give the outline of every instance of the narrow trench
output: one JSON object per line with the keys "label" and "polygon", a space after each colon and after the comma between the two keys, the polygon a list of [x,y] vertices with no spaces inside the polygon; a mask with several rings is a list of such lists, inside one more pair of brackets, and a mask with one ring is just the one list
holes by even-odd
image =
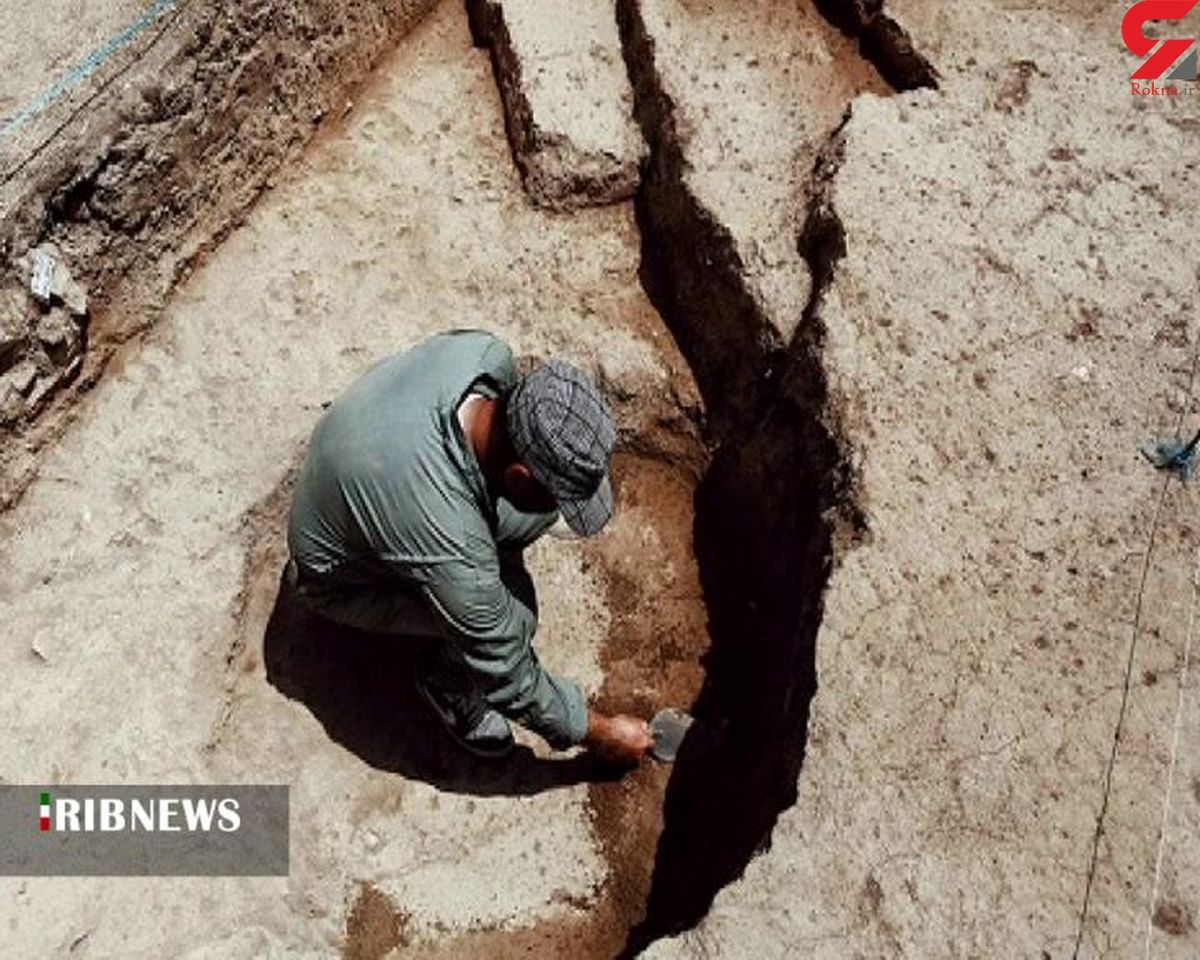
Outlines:
{"label": "narrow trench", "polygon": [[[683,177],[685,161],[674,130],[673,105],[655,75],[654,42],[646,33],[639,0],[617,0],[623,54],[634,89],[635,114],[650,149],[634,204],[642,243],[641,283],[691,369],[705,403],[710,461],[690,493],[691,546],[703,603],[686,647],[670,656],[697,655],[704,672],[672,691],[697,690],[691,708],[698,721],[673,768],[644,769],[618,783],[592,784],[588,793],[611,876],[582,919],[539,924],[524,930],[482,932],[455,940],[452,951],[503,956],[571,952],[592,956],[635,956],[655,940],[691,928],[705,915],[718,891],[739,876],[755,853],[767,846],[777,815],[793,804],[805,751],[809,706],[817,688],[815,644],[836,546],[847,549],[866,532],[853,498],[853,480],[828,397],[821,357],[823,334],[818,308],[846,246],[842,228],[824,190],[840,164],[841,124],[832,132],[809,177],[807,210],[794,242],[812,275],[812,292],[791,342],[782,342],[745,283],[744,270],[729,231],[689,191]],[[936,85],[936,73],[877,3],[822,1],[815,6],[836,28],[858,40],[859,51],[895,90]],[[609,636],[602,706],[646,712],[661,706],[632,696],[629,679],[614,675],[614,660],[629,654],[631,637]],[[626,460],[617,473],[622,503],[650,472],[671,476],[669,464]],[[611,564],[600,560],[610,579],[613,608],[629,607],[638,584],[612,575]],[[655,509],[673,509],[681,493],[676,475],[674,496],[660,482]],[[656,628],[643,623],[632,638],[652,645],[663,641]]]}
{"label": "narrow trench", "polygon": [[[793,805],[806,745],[809,707],[817,688],[816,639],[835,555],[865,535],[865,520],[855,504],[849,461],[828,396],[822,357],[821,300],[846,249],[843,228],[827,198],[827,188],[841,161],[843,119],[817,158],[809,180],[807,214],[795,243],[813,278],[810,297],[790,344],[771,343],[768,320],[748,293],[730,237],[686,191],[671,101],[655,79],[653,40],[647,36],[638,0],[618,0],[618,20],[639,123],[652,150],[635,203],[643,242],[642,284],[692,367],[709,416],[716,453],[695,493],[694,548],[709,618],[710,649],[704,657],[705,681],[692,710],[699,723],[678,757],[664,800],[663,827],[642,920],[630,931],[622,955],[634,956],[656,939],[688,929],[701,920],[719,889],[738,877],[755,853],[767,847],[778,814]],[[936,85],[936,73],[877,2],[822,0],[815,5],[834,26],[858,40],[860,52],[895,90]]]}
{"label": "narrow trench", "polygon": [[[719,442],[712,463],[696,490],[694,505],[695,551],[708,612],[711,646],[704,658],[705,683],[691,711],[700,723],[680,753],[664,799],[663,826],[643,918],[631,931],[622,954],[634,956],[655,939],[693,927],[705,914],[718,890],[737,877],[768,836],[779,812],[795,802],[795,785],[803,759],[809,702],[816,691],[815,638],[821,615],[821,596],[831,568],[831,526],[821,515],[837,499],[834,481],[840,460],[837,445],[823,423],[824,385],[815,335],[786,352],[754,340],[765,324],[732,271],[708,271],[719,255],[705,262],[689,259],[704,244],[703,215],[693,217],[686,231],[701,242],[674,264],[669,244],[661,245],[654,224],[665,208],[654,209],[653,184],[638,195],[637,208],[644,239],[643,283],[692,364]],[[787,393],[777,385],[784,369],[799,391]]]}

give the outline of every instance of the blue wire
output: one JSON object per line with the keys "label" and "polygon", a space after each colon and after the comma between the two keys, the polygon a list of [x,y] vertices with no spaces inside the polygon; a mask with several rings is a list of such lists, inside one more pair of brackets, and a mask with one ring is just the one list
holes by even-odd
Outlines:
{"label": "blue wire", "polygon": [[88,78],[110,58],[130,43],[156,21],[161,15],[175,6],[180,0],[155,0],[152,6],[131,24],[89,55],[75,67],[45,90],[27,106],[0,124],[0,138],[8,135],[45,109],[62,94]]}

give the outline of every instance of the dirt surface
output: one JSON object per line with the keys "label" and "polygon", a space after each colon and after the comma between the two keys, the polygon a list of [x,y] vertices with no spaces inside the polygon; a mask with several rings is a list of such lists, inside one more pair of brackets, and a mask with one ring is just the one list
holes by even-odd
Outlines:
{"label": "dirt surface", "polygon": [[[69,0],[50,0],[41,5],[36,17],[14,5],[7,5],[0,13],[0,62],[10,65],[21,64],[23,69],[6,70],[0,82],[0,117],[10,124],[53,83],[52,78],[67,71],[79,57],[80,52],[100,47],[143,12],[144,6],[137,0],[117,0],[111,3],[82,5]],[[63,24],[69,22],[72,29],[64,31]]]}
{"label": "dirt surface", "polygon": [[[623,517],[610,534],[583,546],[584,568],[598,571],[604,580],[610,620],[599,658],[603,679],[595,704],[602,709],[650,716],[663,704],[689,704],[696,698],[702,682],[701,658],[707,646],[704,609],[691,542],[691,501],[695,479],[662,462],[619,454],[614,465],[614,482]],[[593,782],[587,790],[593,826],[609,870],[595,898],[573,898],[564,891],[557,897],[573,913],[525,929],[481,931],[401,954],[406,957],[497,957],[557,956],[614,957],[622,951],[631,928],[642,920],[662,825],[662,806],[671,766],[650,762],[620,780]]]}
{"label": "dirt surface", "polygon": [[[705,461],[697,435],[698,400],[682,360],[637,282],[638,234],[627,206],[556,217],[529,206],[511,159],[487,55],[472,48],[462,7],[446,3],[387,64],[337,136],[323,140],[177,292],[165,319],[143,340],[125,345],[18,505],[0,516],[0,574],[11,680],[30,695],[5,701],[7,778],[32,781],[272,781],[292,784],[292,873],[287,880],[97,882],[50,879],[3,883],[6,941],[24,956],[64,949],[82,933],[97,956],[127,951],[238,957],[287,948],[320,954],[369,947],[392,929],[381,917],[384,896],[407,918],[402,928],[413,945],[446,942],[469,931],[571,921],[603,907],[609,885],[642,883],[614,867],[593,821],[588,783],[600,774],[579,758],[546,759],[534,740],[513,765],[495,771],[462,764],[405,690],[408,650],[347,632],[321,633],[278,589],[289,478],[322,406],[375,359],[447,326],[482,324],[506,336],[520,353],[562,355],[592,369],[612,398],[628,463],[619,486],[632,505],[596,545],[540,544],[528,560],[541,594],[539,648],[546,659],[600,694],[609,629],[624,643],[671,628],[677,648],[646,646],[654,662],[685,664],[636,684],[634,670],[617,671],[603,695],[639,706],[698,683],[697,648],[704,616],[688,552],[690,490]],[[648,770],[606,806],[644,826],[629,838],[646,870],[664,772]],[[646,562],[660,564],[655,586],[680,598],[673,606],[628,596],[613,606],[605,564],[627,577]],[[71,735],[47,745],[37,731],[64,716]],[[159,908],[140,922],[120,906],[150,896]],[[613,907],[609,943],[623,936],[624,908]],[[364,883],[376,889],[347,927]]]}
{"label": "dirt surface", "polygon": [[629,71],[634,83],[638,118],[652,151],[639,200],[639,220],[645,238],[643,280],[657,300],[675,303],[665,316],[699,380],[718,435],[759,403],[764,383],[796,329],[812,291],[812,276],[795,240],[803,224],[805,187],[818,153],[856,92],[887,89],[853,45],[809,5],[767,0],[746,4],[682,3],[677,0],[623,0],[618,5]]}
{"label": "dirt surface", "polygon": [[630,200],[636,189],[644,145],[632,115],[632,93],[624,65],[613,0],[561,0],[548,6],[535,0],[472,0],[467,4],[476,41],[490,49],[506,113],[510,141],[526,188],[534,202],[555,210]]}
{"label": "dirt surface", "polygon": [[388,897],[370,884],[363,884],[347,918],[346,929],[346,941],[343,953],[345,960],[379,960],[395,948],[406,946],[405,919]]}
{"label": "dirt surface", "polygon": [[[1193,640],[1198,570],[1194,488],[1149,467],[1140,445],[1197,428],[1195,128],[1200,97],[1130,98],[1119,2],[943,4],[927,0],[615,0],[540,17],[518,2],[209,4],[175,4],[125,50],[1,144],[0,239],[4,247],[0,366],[19,428],[3,446],[0,570],[8,782],[277,782],[291,785],[292,874],[284,879],[0,880],[0,926],[14,955],[461,957],[1194,957],[1200,950],[1200,716]],[[452,750],[410,691],[415,647],[332,627],[305,612],[280,579],[291,480],[319,411],[374,360],[451,326],[487,326],[525,355],[561,355],[593,371],[618,418],[617,518],[595,541],[538,543],[525,559],[539,589],[539,652],[606,708],[648,715],[666,704],[689,707],[698,720],[672,767],[650,763],[619,780],[576,751],[557,756],[525,731],[512,764],[476,765]],[[10,110],[141,8],[115,3],[87,11],[74,46],[49,37],[27,69],[0,83],[0,110]],[[69,283],[49,305],[24,294],[29,249],[48,241],[89,298],[83,313]],[[63,374],[90,388],[50,401]]]}
{"label": "dirt surface", "polygon": [[[1194,491],[1153,472],[1136,451],[1149,436],[1195,431],[1194,243],[1174,241],[1194,214],[1194,163],[1179,152],[1178,104],[1161,112],[1129,100],[1114,19],[1067,21],[1029,11],[970,14],[932,5],[896,3],[919,42],[923,25],[963,58],[945,64],[942,92],[857,100],[829,165],[819,173],[815,205],[843,234],[830,266],[830,287],[814,310],[832,412],[856,475],[852,496],[864,512],[865,538],[834,540],[838,558],[816,642],[819,683],[796,803],[774,827],[770,851],[753,862],[693,932],[650,949],[649,956],[947,956],[1193,956],[1197,805],[1191,788],[1196,676],[1188,671],[1195,572]],[[1089,67],[1070,79],[1054,69],[1061,40]]]}
{"label": "dirt surface", "polygon": [[[17,106],[0,130],[0,434],[16,433],[0,454],[0,504],[17,497],[37,466],[38,450],[57,436],[76,393],[61,398],[56,415],[30,426],[68,382],[80,392],[95,384],[116,345],[152,325],[179,279],[232,228],[285,162],[294,158],[328,112],[344,113],[356,83],[433,5],[433,0],[294,0],[278,4],[223,4],[206,0],[156,0],[133,9],[128,5],[76,4],[89,10],[70,42],[59,28],[55,42],[27,61],[3,90]],[[89,299],[88,316],[67,322],[30,298],[31,249],[49,242]],[[52,9],[10,6],[5,43],[44,36]]]}

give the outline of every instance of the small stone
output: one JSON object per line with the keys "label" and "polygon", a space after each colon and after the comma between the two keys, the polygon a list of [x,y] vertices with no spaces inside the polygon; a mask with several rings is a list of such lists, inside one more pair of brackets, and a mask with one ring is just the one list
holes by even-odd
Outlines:
{"label": "small stone", "polygon": [[14,387],[0,385],[0,425],[6,426],[17,422],[24,411],[24,401],[20,393]]}
{"label": "small stone", "polygon": [[59,382],[58,377],[54,376],[47,376],[37,380],[32,391],[28,395],[26,406],[28,412],[36,411]]}
{"label": "small stone", "polygon": [[23,293],[9,290],[0,299],[0,370],[4,369],[8,363],[15,361],[15,354],[26,342],[25,308],[27,302]]}
{"label": "small stone", "polygon": [[22,361],[0,378],[0,392],[7,388],[15,390],[19,395],[24,396],[28,395],[37,377],[38,369],[33,361],[27,359]]}
{"label": "small stone", "polygon": [[61,311],[55,310],[40,318],[37,324],[36,332],[39,342],[48,347],[55,347],[66,343],[74,327]]}
{"label": "small stone", "polygon": [[38,320],[36,331],[37,338],[52,356],[59,355],[70,355],[79,341],[79,329],[66,310],[56,307]]}
{"label": "small stone", "polygon": [[30,293],[41,303],[48,304],[52,298],[53,282],[56,262],[51,252],[45,248],[35,248],[30,255],[31,260],[30,273]]}
{"label": "small stone", "polygon": [[60,264],[57,274],[55,294],[63,303],[73,316],[81,318],[86,316],[88,311],[88,302],[86,293],[83,287],[76,282],[64,266]]}

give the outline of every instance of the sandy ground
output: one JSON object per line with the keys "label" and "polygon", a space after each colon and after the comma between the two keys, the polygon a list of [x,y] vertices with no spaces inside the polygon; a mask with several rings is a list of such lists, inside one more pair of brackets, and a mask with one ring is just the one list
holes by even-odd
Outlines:
{"label": "sandy ground", "polygon": [[[819,683],[797,803],[775,826],[771,848],[723,893],[698,929],[649,951],[653,957],[761,956],[1186,957],[1200,950],[1197,916],[1196,680],[1193,637],[1196,594],[1195,491],[1152,471],[1137,451],[1148,438],[1196,431],[1196,409],[1194,163],[1179,148],[1195,107],[1170,102],[1157,109],[1130,100],[1113,17],[1063,22],[1046,14],[995,10],[983,29],[975,14],[917,3],[894,3],[919,41],[945,53],[943,91],[855,100],[827,201],[843,223],[847,251],[816,314],[825,329],[824,367],[859,479],[855,497],[867,515],[864,541],[842,546],[817,641]],[[1086,66],[1070,79],[1052,69],[1060,40]]]}
{"label": "sandy ground", "polygon": [[[793,465],[753,432],[759,403],[776,404],[826,431],[849,481],[834,505],[783,477],[748,475],[779,506],[781,494],[860,525],[834,528],[830,579],[784,585],[824,603],[810,657],[818,679],[798,776],[761,801],[772,824],[696,927],[648,948],[650,957],[1193,957],[1200,953],[1200,718],[1194,644],[1197,570],[1194,490],[1150,469],[1136,450],[1148,438],[1196,429],[1196,97],[1133,102],[1118,28],[1127,3],[889,0],[884,7],[941,73],[940,89],[897,94],[811,3],[621,0],[615,6],[650,41],[631,54],[638,122],[651,150],[638,203],[559,214],[536,208],[521,187],[488,54],[472,48],[463,4],[447,0],[401,46],[223,243],[201,223],[188,234],[189,270],[151,331],[124,345],[57,435],[26,455],[38,477],[0,521],[0,652],[5,668],[3,779],[14,782],[284,782],[292,785],[292,876],[268,880],[0,880],[0,929],[13,956],[615,956],[656,883],[682,879],[655,845],[673,772],[660,766],[608,783],[581,757],[550,758],[533,737],[511,767],[487,770],[454,758],[400,684],[413,651],[314,622],[278,586],[290,478],[321,407],[374,360],[444,327],[486,325],[529,354],[556,353],[590,367],[614,399],[624,449],[615,466],[620,511],[611,531],[591,544],[542,543],[527,560],[541,588],[542,652],[606,706],[648,714],[660,704],[729,698],[738,678],[710,657],[701,585],[757,531],[692,555],[693,493],[708,464],[694,370],[710,406],[707,439]],[[138,12],[111,4],[59,5],[0,34],[0,61],[38,49],[0,88],[2,115]],[[723,789],[692,800],[713,810],[695,865],[730,842]],[[103,321],[126,335],[151,323],[134,299]],[[51,15],[78,23],[72,38],[50,32]],[[642,291],[654,289],[680,350]],[[748,631],[733,638],[751,655],[765,640]],[[536,80],[573,73],[557,59]]]}
{"label": "sandy ground", "polygon": [[0,12],[0,63],[14,66],[4,71],[0,84],[0,165],[0,197],[8,200],[9,177],[47,144],[56,131],[73,115],[95,135],[93,100],[103,89],[120,85],[132,62],[150,53],[160,39],[164,26],[177,19],[179,4],[163,4],[158,8],[142,0],[117,0],[98,4],[81,0],[56,0],[33,8],[17,4],[6,5]]}
{"label": "sandy ground", "polygon": [[[10,681],[27,694],[4,700],[5,778],[16,781],[278,781],[292,784],[292,876],[286,880],[4,881],[5,940],[21,955],[46,955],[87,935],[72,955],[249,955],[283,949],[321,953],[338,950],[361,883],[370,883],[403,915],[409,940],[474,927],[573,916],[594,903],[610,873],[595,834],[578,765],[527,761],[502,775],[468,770],[443,791],[418,779],[449,779],[391,748],[410,733],[360,686],[380,669],[369,656],[332,649],[350,701],[360,696],[376,725],[369,743],[361,716],[304,685],[305,655],[262,641],[278,584],[286,479],[322,406],[372,361],[444,327],[480,325],[498,331],[523,352],[558,354],[588,365],[633,392],[686,375],[636,283],[637,237],[627,206],[560,218],[533,210],[522,193],[505,141],[498,101],[486,57],[471,47],[463,9],[447,3],[384,69],[358,111],[306,159],[178,293],[165,323],[124,352],[16,509],[3,516],[0,580]],[[613,615],[601,563],[578,546],[540,545],[529,562],[543,589],[543,655],[595,691],[603,685],[600,662]],[[628,510],[609,536],[615,564],[634,544],[645,554],[659,538],[687,537],[688,514]],[[663,588],[690,575],[677,566],[662,570]],[[671,496],[688,503],[687,472]],[[265,679],[276,670],[296,700]],[[395,652],[368,647],[387,664]],[[61,733],[47,744],[47,724]]]}
{"label": "sandy ground", "polygon": [[15,5],[7,5],[0,13],[0,63],[20,65],[20,69],[6,70],[0,81],[0,118],[9,119],[29,106],[61,76],[77,66],[86,54],[102,46],[137,19],[148,6],[139,0],[116,0],[103,4],[86,3],[81,0],[53,0],[39,5],[35,16]]}

